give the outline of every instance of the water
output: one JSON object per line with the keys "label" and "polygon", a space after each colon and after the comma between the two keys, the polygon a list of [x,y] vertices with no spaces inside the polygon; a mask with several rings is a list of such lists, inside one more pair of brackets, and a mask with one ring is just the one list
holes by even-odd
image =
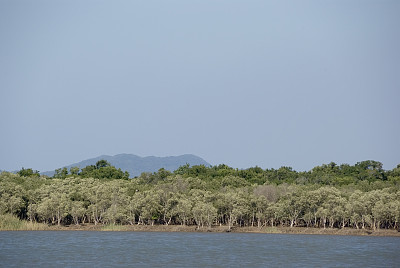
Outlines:
{"label": "water", "polygon": [[0,267],[134,267],[138,266],[147,267],[247,267],[323,267],[400,267],[400,237],[367,237],[345,236],[302,235],[262,234],[218,233],[172,233],[150,232],[122,232],[48,231],[20,231],[16,232],[0,232]]}

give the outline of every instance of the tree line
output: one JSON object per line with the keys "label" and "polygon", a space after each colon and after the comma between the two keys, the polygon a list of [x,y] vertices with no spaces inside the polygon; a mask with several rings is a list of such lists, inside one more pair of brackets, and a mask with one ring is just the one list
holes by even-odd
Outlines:
{"label": "tree line", "polygon": [[129,179],[129,174],[113,167],[106,161],[102,160],[93,165],[82,169],[58,170],[53,177],[42,176],[31,169],[22,169],[16,174],[5,172],[0,173],[0,214],[13,214],[24,220],[58,225],[81,224],[141,224],[145,225],[162,224],[195,225],[199,227],[216,225],[237,226],[296,226],[322,228],[371,228],[400,229],[400,164],[392,170],[386,171],[382,169],[382,163],[375,161],[364,161],[351,166],[346,164],[340,165],[332,163],[316,167],[306,172],[298,172],[289,167],[264,170],[258,167],[241,170],[222,165],[207,167],[202,165],[196,166],[185,165],[172,172],[162,169],[153,173],[143,173],[137,177]]}

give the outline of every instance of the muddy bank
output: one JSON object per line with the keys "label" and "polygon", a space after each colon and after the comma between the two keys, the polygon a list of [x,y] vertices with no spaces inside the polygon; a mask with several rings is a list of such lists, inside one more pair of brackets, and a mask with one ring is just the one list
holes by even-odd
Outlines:
{"label": "muddy bank", "polygon": [[342,229],[330,228],[322,229],[324,228],[286,227],[233,227],[229,230],[228,226],[197,227],[198,226],[167,225],[120,225],[102,225],[86,224],[84,225],[78,225],[60,226],[54,225],[48,227],[48,230],[73,231],[129,231],[152,232],[217,232],[224,233],[222,232],[243,233],[264,233],[287,234],[327,235],[343,235],[366,236],[395,236],[400,237],[400,232],[396,230],[379,229],[379,230],[358,229],[346,228]]}

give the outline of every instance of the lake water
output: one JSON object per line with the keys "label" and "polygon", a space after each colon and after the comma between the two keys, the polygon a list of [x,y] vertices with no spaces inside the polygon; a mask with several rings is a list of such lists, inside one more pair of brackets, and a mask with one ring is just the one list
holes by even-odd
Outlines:
{"label": "lake water", "polygon": [[97,232],[75,231],[20,231],[16,232],[0,232],[0,267],[148,267],[288,267],[323,267],[400,267],[400,237],[368,237],[346,236],[301,235],[265,234],[219,233],[173,233],[151,232]]}

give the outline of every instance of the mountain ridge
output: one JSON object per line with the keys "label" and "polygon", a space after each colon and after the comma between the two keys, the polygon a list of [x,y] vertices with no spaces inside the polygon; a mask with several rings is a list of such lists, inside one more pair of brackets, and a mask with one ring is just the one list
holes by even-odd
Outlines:
{"label": "mountain ridge", "polygon": [[[133,154],[122,153],[113,156],[107,155],[102,155],[64,166],[69,170],[72,167],[76,167],[83,168],[89,165],[95,165],[97,161],[104,159],[117,168],[119,168],[123,171],[128,171],[131,177],[139,176],[142,172],[157,172],[161,168],[171,171],[173,171],[183,165],[188,164],[192,166],[195,165],[201,165],[210,166],[210,164],[206,161],[200,157],[192,154],[186,154],[175,156],[157,157],[159,156],[147,156],[143,157]],[[46,171],[41,173],[42,175],[53,176],[56,171]]]}

